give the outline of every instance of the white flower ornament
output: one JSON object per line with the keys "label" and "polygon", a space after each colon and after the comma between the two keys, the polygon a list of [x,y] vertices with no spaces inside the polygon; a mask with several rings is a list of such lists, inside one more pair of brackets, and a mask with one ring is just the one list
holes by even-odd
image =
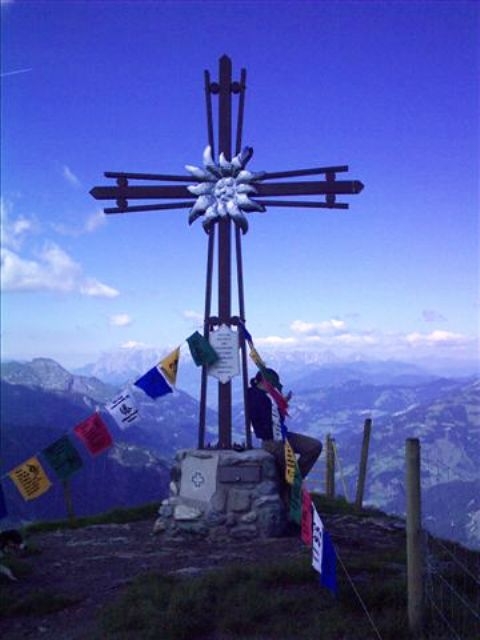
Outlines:
{"label": "white flower ornament", "polygon": [[265,211],[265,206],[251,199],[248,195],[255,194],[256,190],[252,183],[262,177],[262,173],[252,173],[244,168],[252,156],[254,150],[250,147],[246,147],[230,161],[226,159],[224,154],[220,152],[218,164],[213,161],[211,147],[207,146],[203,155],[204,169],[189,165],[184,166],[199,183],[195,185],[187,187],[188,191],[197,197],[189,215],[189,225],[199,217],[204,216],[202,223],[207,234],[214,222],[229,216],[241,229],[244,234],[248,229],[248,222],[243,212],[257,211],[261,212]]}

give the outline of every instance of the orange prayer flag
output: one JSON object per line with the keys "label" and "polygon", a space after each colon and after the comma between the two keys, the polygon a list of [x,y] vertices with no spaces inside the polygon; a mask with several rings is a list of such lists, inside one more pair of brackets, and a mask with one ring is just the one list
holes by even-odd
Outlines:
{"label": "orange prayer flag", "polygon": [[162,371],[170,383],[175,386],[176,382],[179,361],[180,355],[180,347],[177,347],[176,349],[162,360],[161,359],[160,366]]}
{"label": "orange prayer flag", "polygon": [[47,491],[51,487],[51,483],[41,464],[35,455],[23,463],[19,465],[9,472],[9,476],[12,480],[24,499],[29,500],[35,499]]}

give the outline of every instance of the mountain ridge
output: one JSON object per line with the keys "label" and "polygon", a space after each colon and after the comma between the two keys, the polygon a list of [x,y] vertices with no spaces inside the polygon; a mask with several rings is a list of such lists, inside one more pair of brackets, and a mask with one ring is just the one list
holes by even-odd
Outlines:
{"label": "mountain ridge", "polygon": [[[428,377],[420,384],[401,384],[395,371],[391,372],[390,383],[374,384],[369,371],[364,381],[351,378],[351,367],[337,380],[328,379],[330,385],[311,383],[314,372],[309,370],[307,384],[296,383],[287,427],[293,431],[300,431],[324,440],[328,432],[335,437],[343,472],[342,486],[354,485],[357,475],[363,423],[367,417],[374,418],[369,457],[366,502],[390,512],[402,514],[404,509],[403,480],[402,474],[404,441],[409,437],[419,437],[422,443],[423,463],[423,490],[435,505],[434,513],[426,509],[426,518],[443,533],[452,528],[439,521],[448,513],[436,495],[452,496],[448,484],[456,487],[457,506],[461,505],[465,516],[459,519],[459,509],[454,510],[459,530],[454,534],[463,544],[480,545],[480,507],[475,495],[479,473],[476,453],[480,426],[480,379]],[[73,411],[71,420],[84,417],[99,407],[116,440],[125,447],[145,449],[163,461],[166,469],[178,449],[195,447],[197,443],[198,401],[182,390],[153,401],[137,388],[132,388],[142,419],[122,432],[104,410],[106,400],[101,402],[114,387],[97,380],[95,384],[83,375],[73,384],[63,368],[52,361],[33,363],[34,373],[47,368],[50,373],[45,383],[48,398],[24,399],[36,389],[39,394],[38,378],[28,372],[28,364],[1,370],[11,379],[14,370],[14,384],[8,383],[14,407],[2,406],[2,424],[5,416],[19,411],[23,421],[32,428],[39,428],[35,420],[52,398],[74,403],[67,411]],[[244,440],[244,415],[242,402],[233,404],[233,436],[236,443]],[[216,444],[217,412],[207,409],[207,443]],[[61,411],[51,406],[51,421],[59,423]],[[323,475],[324,456],[320,457],[316,472],[320,482]],[[22,387],[20,373],[23,369],[28,386]],[[92,388],[97,392],[95,400],[85,393]],[[49,429],[48,419],[44,415],[43,429]]]}

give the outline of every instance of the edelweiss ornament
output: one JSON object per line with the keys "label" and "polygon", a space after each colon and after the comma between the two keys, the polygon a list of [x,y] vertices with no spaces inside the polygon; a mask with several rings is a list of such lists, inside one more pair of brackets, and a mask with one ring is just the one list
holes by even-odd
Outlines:
{"label": "edelweiss ornament", "polygon": [[244,212],[257,211],[261,212],[265,211],[265,206],[251,199],[248,195],[255,194],[256,190],[251,182],[261,179],[262,173],[252,173],[244,168],[253,154],[253,148],[246,147],[229,161],[224,154],[220,152],[218,164],[213,161],[211,147],[207,146],[203,155],[204,169],[189,165],[184,166],[199,183],[195,185],[187,187],[188,191],[197,197],[189,215],[189,225],[200,216],[205,215],[202,225],[208,234],[213,223],[222,218],[229,217],[240,227],[244,234],[248,229],[248,224]]}

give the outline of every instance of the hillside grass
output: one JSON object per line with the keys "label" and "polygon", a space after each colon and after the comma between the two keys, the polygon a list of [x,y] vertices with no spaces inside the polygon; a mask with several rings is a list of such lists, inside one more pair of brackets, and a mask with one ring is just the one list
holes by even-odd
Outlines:
{"label": "hillside grass", "polygon": [[[101,620],[101,631],[95,640],[136,637],[148,640],[161,637],[166,640],[220,639],[225,640],[323,640],[346,638],[353,640],[377,637],[369,621],[345,580],[340,576],[338,597],[321,587],[308,559],[297,559],[271,564],[261,564],[254,567],[234,566],[193,578],[179,578],[153,573],[136,580],[118,601],[105,612]],[[383,640],[408,640],[404,579],[397,570],[383,568],[362,587],[363,596],[368,603],[370,613]],[[371,557],[358,569],[370,573]]]}
{"label": "hillside grass", "polygon": [[[309,558],[288,559],[274,563],[251,566],[234,565],[191,576],[175,576],[158,573],[147,573],[136,579],[117,600],[105,609],[98,621],[98,632],[91,640],[128,640],[132,638],[174,640],[313,640],[360,640],[379,638],[383,640],[412,640],[408,630],[405,568],[406,564],[405,549],[401,547],[380,552],[374,548],[348,558],[348,574],[337,564],[338,592],[337,597],[321,586]],[[11,593],[8,582],[0,580],[0,616],[31,615],[44,615],[70,607],[75,601],[60,594],[42,591],[22,597],[21,592]],[[71,528],[154,519],[158,508],[156,503],[130,509],[116,509],[97,516],[36,524],[28,526],[25,534]],[[321,513],[353,514],[361,518],[386,516],[378,510],[368,509],[359,513],[343,499],[330,500],[321,495],[313,495],[314,502]],[[9,557],[6,562],[20,579],[27,579],[30,571],[28,556],[37,553],[33,541],[25,558]],[[439,640],[447,637],[431,629],[426,629],[425,638]],[[475,640],[478,636],[472,627],[461,640]]]}
{"label": "hillside grass", "polygon": [[31,524],[25,527],[25,533],[39,533],[67,529],[73,529],[82,528],[93,525],[106,524],[121,524],[152,519],[156,518],[158,514],[159,503],[150,503],[142,506],[127,508],[118,508],[110,510],[104,513],[92,516],[66,519],[61,520],[40,522]]}

